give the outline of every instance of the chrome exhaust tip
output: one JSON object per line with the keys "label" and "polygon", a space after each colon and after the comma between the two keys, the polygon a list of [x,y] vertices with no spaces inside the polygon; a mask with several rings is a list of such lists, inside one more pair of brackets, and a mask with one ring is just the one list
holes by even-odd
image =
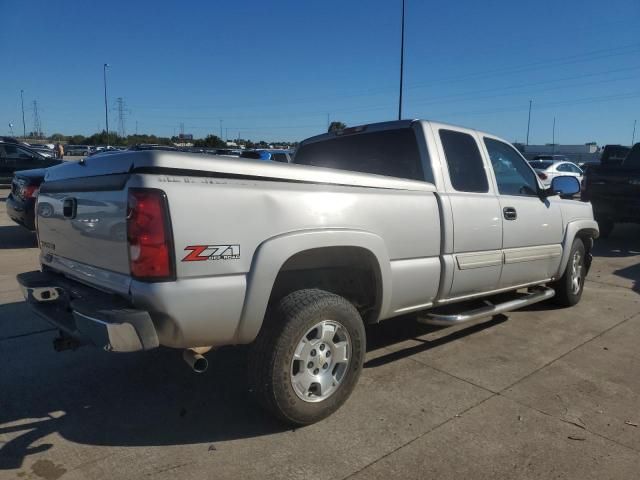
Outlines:
{"label": "chrome exhaust tip", "polygon": [[208,366],[208,360],[201,354],[191,349],[187,349],[183,351],[183,357],[184,361],[188,364],[195,373],[203,373],[207,370]]}

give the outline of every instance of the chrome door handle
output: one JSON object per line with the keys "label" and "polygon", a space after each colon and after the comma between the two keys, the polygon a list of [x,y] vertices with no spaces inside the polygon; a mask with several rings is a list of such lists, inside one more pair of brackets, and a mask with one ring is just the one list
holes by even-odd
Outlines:
{"label": "chrome door handle", "polygon": [[505,219],[508,220],[516,220],[517,218],[517,212],[515,208],[511,207],[504,207],[503,210],[503,214]]}

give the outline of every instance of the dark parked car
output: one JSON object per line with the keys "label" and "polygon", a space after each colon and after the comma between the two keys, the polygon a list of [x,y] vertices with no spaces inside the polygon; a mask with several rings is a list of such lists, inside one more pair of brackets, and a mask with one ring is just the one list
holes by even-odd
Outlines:
{"label": "dark parked car", "polygon": [[16,172],[11,185],[11,191],[6,201],[6,209],[9,216],[12,220],[30,230],[35,230],[35,206],[40,186],[44,179],[46,169],[34,169],[32,170],[20,171]]}
{"label": "dark parked car", "polygon": [[584,176],[581,198],[592,203],[595,219],[599,222],[600,236],[607,237],[613,230],[615,223],[627,222],[640,224],[640,143],[636,143],[623,160],[619,161],[615,156],[610,157],[605,161],[604,156],[600,165],[591,166],[587,169]]}
{"label": "dark parked car", "polygon": [[59,164],[63,161],[52,158],[48,158],[33,150],[28,147],[17,144],[0,142],[0,184],[9,184],[14,176],[14,172],[24,170],[38,168],[45,168]]}
{"label": "dark parked car", "polygon": [[605,166],[610,165],[621,165],[622,163],[629,153],[631,149],[630,147],[618,145],[605,145],[602,152],[600,159],[600,164]]}

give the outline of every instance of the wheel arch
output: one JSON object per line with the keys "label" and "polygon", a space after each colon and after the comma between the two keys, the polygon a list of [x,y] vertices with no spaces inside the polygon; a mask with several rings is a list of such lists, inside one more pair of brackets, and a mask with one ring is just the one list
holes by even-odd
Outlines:
{"label": "wheel arch", "polygon": [[331,249],[350,249],[355,252],[360,252],[368,258],[374,270],[376,279],[376,315],[378,316],[389,308],[391,296],[390,273],[390,261],[386,246],[381,237],[369,232],[356,230],[336,229],[334,230],[312,230],[289,233],[268,239],[259,246],[253,258],[250,272],[247,276],[247,289],[242,313],[236,334],[236,343],[249,343],[255,339],[262,325],[268,304],[273,294],[279,274],[293,262],[295,263],[308,252],[314,252],[313,268],[317,267],[318,252],[329,253]]}
{"label": "wheel arch", "polygon": [[562,244],[563,250],[559,267],[556,278],[561,278],[565,272],[569,259],[571,248],[575,238],[580,238],[584,243],[587,255],[586,260],[588,269],[590,266],[591,251],[593,246],[593,240],[599,237],[598,223],[594,220],[584,220],[570,221],[567,226]]}

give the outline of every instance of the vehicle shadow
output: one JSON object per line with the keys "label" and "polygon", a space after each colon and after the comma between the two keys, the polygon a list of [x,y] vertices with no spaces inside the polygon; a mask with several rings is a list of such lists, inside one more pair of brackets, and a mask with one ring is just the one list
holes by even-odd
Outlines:
{"label": "vehicle shadow", "polygon": [[[223,349],[208,355],[211,367],[205,374],[197,375],[191,372],[181,358],[180,352],[164,349],[138,354],[112,354],[85,348],[74,352],[62,352],[42,364],[34,365],[32,372],[5,372],[4,392],[0,394],[0,437],[12,439],[0,444],[0,471],[20,468],[28,455],[55,448],[51,443],[43,443],[44,438],[54,433],[74,443],[103,446],[154,446],[208,443],[272,434],[287,429],[254,404],[246,388],[246,363],[243,349]],[[17,356],[10,363],[30,362]],[[38,335],[53,338],[54,333]]]}
{"label": "vehicle shadow", "polygon": [[10,225],[6,226],[0,226],[0,249],[32,248],[37,247],[37,240],[35,232],[31,232],[25,228],[18,225]]}
{"label": "vehicle shadow", "polygon": [[617,224],[609,238],[598,238],[595,242],[593,251],[593,255],[597,257],[619,257],[640,256],[640,225],[630,224]]}
{"label": "vehicle shadow", "polygon": [[596,240],[593,251],[594,257],[613,258],[620,258],[637,257],[639,261],[633,265],[631,265],[612,271],[614,275],[633,281],[632,288],[634,292],[640,293],[640,225],[630,224],[617,224],[609,238],[604,239],[602,238]]}
{"label": "vehicle shadow", "polygon": [[509,318],[505,315],[500,314],[476,323],[471,323],[464,328],[454,330],[447,335],[425,340],[424,336],[444,329],[449,327],[425,325],[417,322],[416,317],[409,315],[371,326],[367,328],[367,351],[373,351],[409,340],[413,340],[419,344],[399,350],[376,356],[364,363],[364,368],[375,368],[437,347],[457,340],[503,323]]}
{"label": "vehicle shadow", "polygon": [[[0,385],[0,438],[8,439],[0,445],[0,471],[20,468],[28,455],[56,448],[42,439],[54,433],[74,443],[102,446],[153,446],[213,443],[231,440],[261,436],[291,430],[258,407],[247,388],[247,347],[222,348],[208,354],[209,370],[201,375],[193,374],[182,360],[180,350],[158,349],[146,353],[114,354],[86,347],[73,352],[53,353],[50,343],[56,332],[37,332],[28,336],[1,342],[0,348]],[[422,345],[375,358],[366,363],[365,368],[373,368],[463,337],[501,322],[504,318],[490,320],[432,341],[417,338],[441,328],[417,324],[414,317],[406,316],[368,328],[368,350],[372,351],[409,339],[418,339]],[[0,317],[6,312],[8,305],[0,306]]]}

